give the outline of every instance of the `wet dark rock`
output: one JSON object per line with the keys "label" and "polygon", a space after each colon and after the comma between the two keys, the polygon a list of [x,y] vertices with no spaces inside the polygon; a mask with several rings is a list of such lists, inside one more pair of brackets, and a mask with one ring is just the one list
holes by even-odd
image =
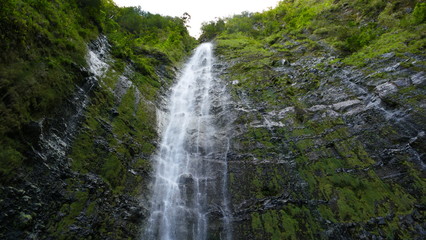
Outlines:
{"label": "wet dark rock", "polygon": [[397,87],[406,87],[410,85],[410,82],[408,78],[403,78],[405,79],[399,79],[393,82]]}
{"label": "wet dark rock", "polygon": [[[283,97],[278,103],[262,95],[262,90],[256,91],[247,90],[244,82],[228,86],[236,92],[234,99],[238,114],[233,141],[228,158],[228,166],[232,179],[230,183],[236,239],[271,239],[271,228],[277,235],[287,233],[288,222],[294,221],[299,232],[294,237],[301,239],[304,231],[316,225],[321,237],[312,239],[385,239],[391,235],[398,236],[425,237],[420,226],[424,220],[413,205],[405,216],[397,216],[396,205],[382,206],[387,200],[366,203],[366,189],[371,188],[371,174],[375,174],[374,179],[389,187],[396,186],[416,202],[420,199],[411,175],[417,169],[422,177],[424,169],[425,141],[424,130],[426,126],[422,98],[424,91],[421,87],[424,81],[423,64],[412,68],[413,62],[426,60],[422,56],[409,55],[410,59],[402,58],[392,51],[372,60],[364,67],[358,67],[335,63],[331,52],[320,57],[308,55],[303,46],[289,46],[290,65],[284,66],[274,60],[271,74],[276,74],[291,82],[291,88],[295,89],[291,101]],[[232,82],[240,71],[230,68],[224,70],[222,77]],[[222,59],[229,59],[234,64],[251,61],[228,55]],[[364,203],[373,209],[368,217],[355,211],[365,208]],[[273,84],[283,92],[288,91],[289,85]],[[377,194],[394,194],[393,190],[387,191],[377,189]],[[306,209],[306,216],[300,213],[289,217],[293,211],[305,211],[300,209]],[[376,212],[380,207],[390,214],[384,215]],[[323,209],[327,209],[329,215],[322,215]],[[307,219],[311,219],[310,226],[305,226]],[[315,85],[309,85],[314,80],[319,82]],[[272,89],[264,87],[263,91],[268,92]],[[254,82],[266,83],[256,78]],[[373,189],[369,196],[376,196]],[[274,96],[281,96],[278,90]],[[280,194],[286,191],[285,198]],[[398,202],[400,198],[389,201]],[[349,197],[345,193],[355,194]],[[350,164],[354,159],[357,163]]]}
{"label": "wet dark rock", "polygon": [[26,137],[26,140],[31,143],[37,143],[43,130],[43,121],[37,121],[39,122],[33,121],[31,121],[23,127],[23,133]]}
{"label": "wet dark rock", "polygon": [[391,53],[386,53],[380,56],[383,58],[391,58],[395,57],[395,53],[393,52],[389,52]]}
{"label": "wet dark rock", "polygon": [[410,145],[417,149],[426,149],[426,135],[424,131],[422,131],[418,133],[418,135],[411,139],[410,140]]}
{"label": "wet dark rock", "polygon": [[385,83],[380,85],[375,88],[376,93],[378,94],[380,98],[383,98],[390,94],[397,92],[397,88],[394,84],[390,83]]}
{"label": "wet dark rock", "polygon": [[[98,77],[90,68],[79,70],[77,77],[81,77],[80,86],[76,86],[76,91],[47,117],[40,120],[30,122],[22,128],[22,138],[27,147],[24,152],[25,166],[10,182],[0,184],[0,239],[54,239],[58,238],[81,239],[121,239],[136,238],[145,215],[139,200],[129,194],[138,185],[133,183],[134,179],[130,176],[122,185],[128,184],[129,188],[115,192],[110,181],[101,175],[105,168],[104,161],[108,154],[113,154],[123,165],[123,172],[127,173],[133,159],[126,159],[111,145],[111,141],[115,141],[122,145],[121,139],[116,139],[107,108],[106,117],[93,119],[98,123],[99,129],[92,129],[83,122],[87,116],[88,106],[93,106],[92,98],[94,92],[98,91]],[[75,149],[75,141],[79,138],[79,134],[86,134],[91,137],[84,144],[91,149],[90,155],[103,160],[99,166],[93,166],[93,159],[84,159],[87,163],[92,165],[88,172],[77,171],[71,167],[77,159],[71,154]],[[90,44],[90,49],[96,52],[97,56],[105,60],[108,56],[108,52],[101,49],[106,43],[106,39],[101,39]],[[117,109],[113,108],[111,113],[114,117],[119,118]],[[109,91],[108,88],[100,91]],[[137,148],[140,144],[134,144]]]}
{"label": "wet dark rock", "polygon": [[97,119],[97,120],[101,125],[102,129],[103,129],[108,132],[111,133],[113,132],[111,124],[100,118]]}
{"label": "wet dark rock", "polygon": [[422,72],[417,73],[411,76],[411,80],[414,85],[418,85],[425,86],[426,84],[426,73],[422,71]]}
{"label": "wet dark rock", "polygon": [[386,221],[384,217],[379,217],[377,220],[377,224],[380,225],[386,225]]}
{"label": "wet dark rock", "polygon": [[115,117],[119,116],[119,111],[118,113],[117,108],[116,110],[115,108],[111,110],[111,114],[114,118]]}
{"label": "wet dark rock", "polygon": [[290,66],[290,62],[286,59],[280,59],[282,60],[273,61],[272,65],[275,67],[279,67]]}

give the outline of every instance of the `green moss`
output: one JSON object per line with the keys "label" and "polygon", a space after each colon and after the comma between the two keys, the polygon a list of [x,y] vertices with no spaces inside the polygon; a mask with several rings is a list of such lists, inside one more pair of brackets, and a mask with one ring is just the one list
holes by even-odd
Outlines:
{"label": "green moss", "polygon": [[[62,204],[59,214],[52,217],[47,227],[51,237],[57,239],[75,239],[77,234],[70,230],[70,226],[80,224],[81,220],[76,220],[79,216],[94,217],[95,226],[89,231],[99,238],[121,239],[124,234],[137,231],[135,224],[128,224],[126,232],[116,226],[116,221],[109,211],[100,213],[96,201],[90,201],[100,192],[86,192],[79,181],[88,174],[102,178],[100,191],[117,196],[124,194],[141,194],[144,176],[131,173],[130,169],[145,173],[152,171],[148,160],[155,148],[154,141],[157,137],[156,128],[155,109],[151,102],[156,102],[160,88],[167,88],[174,78],[174,69],[191,51],[197,42],[187,32],[184,21],[180,18],[162,16],[145,12],[138,8],[119,8],[110,0],[31,1],[13,0],[4,0],[0,8],[0,70],[2,100],[0,104],[0,176],[2,183],[11,180],[18,174],[28,170],[28,176],[32,176],[33,158],[26,161],[24,157],[34,150],[32,144],[34,136],[27,136],[26,127],[27,122],[43,119],[56,118],[57,111],[87,79],[87,72],[82,70],[87,67],[87,45],[101,34],[106,35],[109,43],[108,55],[110,68],[102,79],[98,79],[99,86],[93,87],[88,95],[90,99],[89,104],[82,109],[84,116],[81,129],[79,125],[67,155],[71,165],[71,170],[77,172],[72,178],[66,179],[68,197],[52,202],[52,211],[58,210],[56,204]],[[120,99],[113,92],[121,75],[134,83]],[[31,220],[23,214],[23,221]],[[160,72],[166,76],[156,76]]]}
{"label": "green moss", "polygon": [[88,206],[86,210],[86,214],[89,216],[90,216],[96,213],[97,209],[96,207],[97,205],[95,201],[92,201]]}
{"label": "green moss", "polygon": [[417,35],[412,33],[411,31],[407,31],[399,30],[400,31],[385,33],[373,43],[365,47],[359,51],[355,53],[349,57],[343,60],[344,63],[349,64],[361,66],[367,64],[367,60],[378,57],[384,53],[393,52],[404,52],[410,50],[405,43],[406,42],[410,41],[412,45],[422,40],[408,40],[411,39],[416,39]]}
{"label": "green moss", "polygon": [[362,209],[360,209],[356,208],[358,201],[359,201],[354,192],[348,189],[343,188],[339,189],[339,198],[337,202],[338,210],[338,215],[340,220],[350,222],[354,220],[360,220],[358,219],[354,219],[354,218],[359,215],[357,211]]}
{"label": "green moss", "polygon": [[149,172],[151,169],[152,168],[151,163],[149,160],[141,158],[138,158],[136,162],[134,163],[133,167],[137,169],[141,169],[142,171]]}
{"label": "green moss", "polygon": [[122,186],[125,180],[124,168],[121,161],[119,160],[117,156],[113,155],[111,155],[106,159],[105,158],[104,163],[101,170],[101,176],[103,176],[112,186],[115,190],[119,192],[124,187]]}
{"label": "green moss", "polygon": [[59,239],[70,239],[66,233],[68,232],[68,228],[76,221],[76,217],[80,215],[85,207],[88,199],[88,192],[81,191],[75,193],[74,197],[74,201],[70,204],[64,204],[60,211],[65,214],[66,214],[64,218],[62,218],[59,222],[53,223],[49,230],[51,231],[53,235]]}
{"label": "green moss", "polygon": [[264,214],[262,214],[262,218],[264,222],[264,228],[266,232],[270,234],[271,238],[271,239],[276,240],[281,239],[281,234],[279,218],[278,219],[277,211],[271,210],[273,211],[269,211]]}
{"label": "green moss", "polygon": [[348,167],[359,167],[368,166],[374,162],[365,151],[363,145],[354,139],[353,138],[349,138],[349,139],[344,140],[334,143],[334,147],[335,149],[342,158],[344,158]]}
{"label": "green moss", "polygon": [[[412,171],[404,180],[410,187],[398,185],[391,179],[382,180],[374,171],[376,161],[364,145],[377,138],[398,142],[397,129],[387,127],[379,128],[373,133],[361,133],[361,137],[352,131],[346,123],[352,121],[352,116],[346,115],[334,119],[328,118],[318,119],[323,112],[315,113],[305,110],[314,104],[310,95],[321,97],[321,88],[329,84],[340,86],[338,81],[321,82],[324,77],[338,72],[335,67],[351,64],[354,71],[362,70],[367,74],[375,72],[373,68],[378,64],[382,67],[388,61],[383,54],[393,52],[396,56],[390,60],[403,61],[400,67],[407,69],[407,74],[423,71],[423,64],[413,59],[424,55],[425,43],[425,26],[422,11],[424,4],[419,2],[374,0],[370,1],[323,1],[302,0],[280,2],[276,8],[260,13],[243,13],[226,20],[217,38],[217,53],[230,64],[224,76],[228,81],[239,80],[238,84],[231,86],[232,95],[237,101],[242,100],[264,107],[266,112],[293,106],[296,111],[287,113],[281,121],[286,127],[267,129],[247,127],[246,133],[237,140],[242,152],[253,154],[256,159],[272,161],[288,153],[294,154],[296,163],[295,175],[302,178],[301,183],[308,183],[306,191],[290,192],[292,199],[313,199],[324,200],[328,202],[307,208],[290,205],[279,211],[267,210],[252,215],[252,231],[269,239],[320,239],[322,230],[317,219],[326,219],[336,223],[355,222],[362,226],[372,219],[385,216],[386,224],[372,227],[371,233],[395,239],[402,237],[410,238],[410,230],[401,230],[400,223],[395,216],[407,214],[413,211],[413,203],[424,202],[423,192],[424,184],[418,172],[401,167],[401,172]],[[249,195],[261,198],[278,195],[284,191],[283,173],[263,167],[250,175]],[[384,103],[396,108],[409,106],[415,118],[422,119],[425,111],[419,108],[425,97],[420,88],[411,86],[406,88],[400,87],[397,92],[382,99]],[[308,73],[303,65],[279,66],[278,61],[285,59],[291,62],[314,56],[325,57],[331,52],[339,58],[326,60],[316,65],[317,73]],[[264,120],[255,114],[245,114],[235,123],[246,124]],[[392,73],[376,73],[368,76],[374,81],[396,77]],[[296,79],[286,75],[286,66],[291,74],[294,70],[300,73]],[[408,156],[396,153],[395,160],[403,163]],[[354,227],[349,235],[361,234],[362,229]],[[363,136],[368,138],[367,143],[362,142]],[[283,67],[277,72],[275,67]]]}
{"label": "green moss", "polygon": [[235,181],[235,174],[233,173],[229,173],[229,184],[232,185],[233,185],[233,184]]}
{"label": "green moss", "polygon": [[284,239],[289,239],[294,240],[298,239],[297,236],[298,225],[298,221],[295,219],[285,211],[281,210],[280,212],[283,229],[283,233],[282,235]]}
{"label": "green moss", "polygon": [[320,205],[318,208],[318,210],[322,217],[327,220],[334,222],[336,222],[335,216],[331,208],[327,205]]}
{"label": "green moss", "polygon": [[90,136],[86,134],[82,134],[75,140],[77,141],[73,144],[72,153],[71,151],[72,165],[71,164],[73,171],[80,171],[84,173],[87,172],[88,167],[90,163],[90,159],[93,159],[97,157],[95,152],[93,150],[93,146],[92,144],[94,139]]}
{"label": "green moss", "polygon": [[[227,20],[221,31],[220,39],[226,38],[229,44],[231,38],[238,39],[249,37],[256,39],[261,39],[278,50],[282,50],[294,46],[292,42],[282,40],[280,36],[303,38],[311,31],[316,35],[324,39],[331,45],[350,57],[342,62],[353,65],[365,65],[368,60],[389,52],[418,52],[425,48],[424,33],[424,13],[425,4],[421,2],[416,3],[413,13],[404,12],[404,7],[414,7],[405,2],[387,2],[379,0],[367,3],[362,1],[315,1],[305,0],[294,2],[282,1],[276,8],[257,14],[241,14]],[[321,49],[314,40],[305,45],[317,52]],[[241,45],[234,41],[233,49],[241,48]],[[258,25],[263,26],[255,30],[247,25],[253,26]]]}
{"label": "green moss", "polygon": [[300,128],[296,128],[291,131],[290,137],[296,137],[311,136],[313,132],[310,128],[302,127]]}
{"label": "green moss", "polygon": [[412,20],[414,24],[416,24],[425,23],[426,19],[426,3],[422,2],[418,2],[415,7],[412,13],[413,20],[412,18]]}
{"label": "green moss", "polygon": [[251,214],[251,226],[254,231],[259,230],[263,229],[262,228],[262,224],[259,213],[255,212]]}
{"label": "green moss", "polygon": [[282,210],[269,210],[261,214],[256,213],[252,214],[252,227],[257,230],[256,233],[259,233],[260,229],[264,231],[263,239],[267,236],[268,239],[316,239],[315,233],[319,228],[318,223],[315,222],[310,212],[307,208],[290,204]]}
{"label": "green moss", "polygon": [[408,171],[409,177],[413,183],[414,192],[417,193],[417,197],[420,201],[420,203],[425,204],[426,204],[426,189],[426,181],[424,177],[422,177],[421,172],[415,167],[413,163],[405,161],[402,164],[407,167]]}
{"label": "green moss", "polygon": [[341,221],[355,222],[366,221],[376,216],[384,216],[391,214],[389,206],[392,205],[394,214],[405,214],[412,210],[413,198],[409,195],[403,192],[399,186],[386,184],[380,181],[374,173],[370,172],[368,177],[360,178],[362,177],[346,173],[335,173],[329,172],[328,174],[324,174],[314,183],[319,185],[320,191],[325,199],[331,199],[337,195],[337,209],[334,210],[334,216],[330,216],[330,209],[325,207],[319,208],[322,213],[326,214],[325,218],[332,219],[335,217]]}
{"label": "green moss", "polygon": [[23,157],[20,152],[13,148],[9,146],[2,146],[4,145],[0,146],[0,179],[7,180],[11,179],[15,174],[16,169],[20,167],[23,161]]}
{"label": "green moss", "polygon": [[0,110],[6,118],[2,118],[0,135],[15,130],[28,121],[50,113],[57,103],[69,96],[74,89],[74,84],[79,81],[74,76],[79,74],[75,65],[85,65],[85,54],[86,50],[84,41],[88,39],[78,33],[78,29],[85,28],[96,30],[83,22],[82,26],[78,21],[80,11],[73,1],[64,2],[58,1],[41,4],[34,2],[15,1],[7,0],[1,10],[0,26],[3,30],[0,39],[2,51],[0,57],[0,75],[4,80],[0,86],[6,98],[1,105]]}
{"label": "green moss", "polygon": [[[254,195],[259,199],[264,197],[264,196],[261,190],[263,186],[263,182],[260,180],[260,176],[254,176],[251,183],[254,188]],[[260,175],[261,168],[257,168],[258,175]]]}
{"label": "green moss", "polygon": [[295,144],[298,150],[299,149],[300,151],[304,151],[310,148],[314,147],[314,144],[312,139],[302,139],[304,140],[297,141]]}
{"label": "green moss", "polygon": [[344,139],[346,139],[350,137],[348,129],[346,127],[343,127],[339,128],[333,130],[335,131],[332,131],[327,134],[326,134],[324,138],[329,141],[333,142],[334,141],[338,141]]}

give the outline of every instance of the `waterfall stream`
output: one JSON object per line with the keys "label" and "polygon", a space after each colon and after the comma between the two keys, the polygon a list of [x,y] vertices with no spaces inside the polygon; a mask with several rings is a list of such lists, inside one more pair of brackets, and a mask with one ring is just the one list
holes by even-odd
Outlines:
{"label": "waterfall stream", "polygon": [[143,239],[184,240],[190,239],[201,240],[216,236],[222,239],[231,239],[231,221],[227,191],[227,168],[226,157],[229,147],[228,125],[226,107],[229,101],[223,85],[213,74],[213,67],[214,61],[211,43],[204,43],[197,48],[184,69],[180,78],[172,89],[168,104],[168,118],[161,132],[161,143],[158,152],[154,158],[155,163],[155,178],[152,185],[151,206],[150,215],[146,224]]}

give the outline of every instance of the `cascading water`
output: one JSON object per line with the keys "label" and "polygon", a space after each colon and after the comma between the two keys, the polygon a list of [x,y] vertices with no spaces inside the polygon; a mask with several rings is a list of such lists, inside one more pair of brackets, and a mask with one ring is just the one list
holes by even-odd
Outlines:
{"label": "cascading water", "polygon": [[197,48],[194,54],[187,64],[180,78],[172,90],[168,105],[168,122],[161,131],[162,136],[160,148],[155,158],[155,179],[152,186],[151,207],[150,215],[145,228],[143,239],[182,240],[193,239],[202,240],[215,235],[223,239],[231,239],[231,225],[229,205],[227,195],[227,168],[226,157],[229,147],[228,122],[224,120],[227,100],[224,86],[220,87],[220,81],[212,75],[213,63],[212,43],[204,43]]}

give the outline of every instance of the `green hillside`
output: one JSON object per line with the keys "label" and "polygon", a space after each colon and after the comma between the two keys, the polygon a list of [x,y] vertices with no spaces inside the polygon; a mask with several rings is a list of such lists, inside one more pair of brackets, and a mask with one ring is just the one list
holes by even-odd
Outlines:
{"label": "green hillside", "polygon": [[[210,225],[207,239],[220,239],[222,229],[229,228],[233,239],[334,239],[425,239],[426,181],[426,2],[422,0],[283,0],[276,7],[260,13],[247,12],[203,24],[199,41],[189,36],[186,26],[187,16],[171,17],[152,14],[139,7],[117,7],[112,0],[2,0],[0,7],[0,207],[0,239],[140,239],[141,230],[149,214],[149,184],[154,176],[152,157],[159,145],[158,126],[166,113],[167,95],[185,61],[199,42],[213,41],[215,60],[213,65],[215,77],[225,82],[232,101],[224,106],[215,102],[211,115],[213,122],[231,127],[229,145],[226,150],[228,185],[223,191],[229,193],[229,226],[221,226],[223,209],[208,209]],[[226,118],[213,114],[228,113]]]}
{"label": "green hillside", "polygon": [[[156,129],[155,102],[160,99],[175,78],[176,68],[180,66],[196,44],[196,40],[189,36],[183,18],[161,16],[149,13],[135,7],[119,8],[110,0],[73,0],[69,1],[51,0],[4,0],[0,7],[0,90],[2,100],[0,104],[0,181],[1,185],[0,192],[0,239],[120,239],[136,238],[143,218],[139,217],[142,210],[137,199],[146,189],[150,168],[149,157],[155,149],[157,136]],[[108,67],[100,76],[95,76],[89,63],[96,52],[95,60],[105,62]]]}
{"label": "green hillside", "polygon": [[391,1],[297,0],[280,2],[277,7],[261,13],[242,13],[232,17],[203,24],[201,41],[213,40],[216,44],[216,52],[223,68],[221,76],[229,82],[231,94],[239,109],[232,149],[234,158],[229,159],[230,186],[235,219],[234,239],[420,239],[424,237],[425,203],[424,132],[426,127],[425,96],[426,44],[426,3],[422,1],[395,0]]}

